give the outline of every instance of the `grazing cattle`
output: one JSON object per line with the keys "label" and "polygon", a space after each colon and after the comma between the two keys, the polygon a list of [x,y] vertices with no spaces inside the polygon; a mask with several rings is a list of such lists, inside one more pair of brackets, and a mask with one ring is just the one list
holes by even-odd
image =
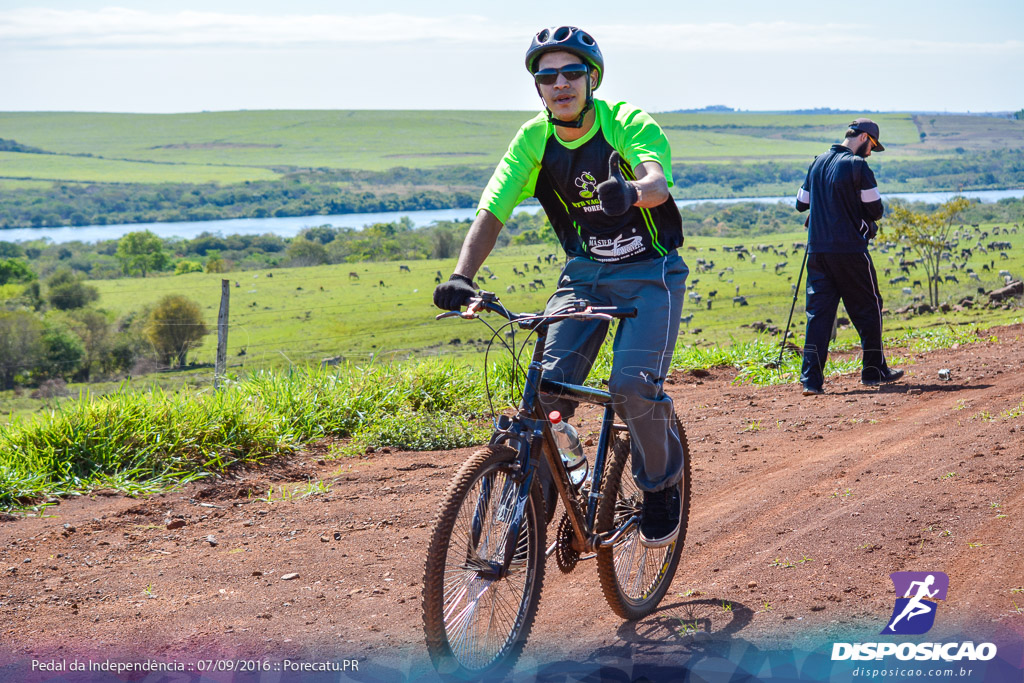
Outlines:
{"label": "grazing cattle", "polygon": [[378,287],[386,287],[385,281],[381,280],[380,279]]}
{"label": "grazing cattle", "polygon": [[912,284],[912,287],[919,287],[923,286],[921,281],[919,280],[914,280]]}
{"label": "grazing cattle", "polygon": [[988,264],[983,264],[982,269],[984,271],[990,271]]}
{"label": "grazing cattle", "polygon": [[435,282],[436,284],[440,284],[441,282],[441,278],[440,276],[436,276],[435,278]]}
{"label": "grazing cattle", "polygon": [[980,282],[980,279],[976,272],[972,272],[967,273],[970,278]]}
{"label": "grazing cattle", "polygon": [[1006,252],[1001,251],[1000,254],[1001,259],[1008,260],[1009,257],[1008,256]]}
{"label": "grazing cattle", "polygon": [[541,269],[539,266],[535,265],[533,267],[533,271],[537,273],[541,273]]}
{"label": "grazing cattle", "polygon": [[694,316],[694,314],[690,314],[681,318],[681,322],[685,324],[688,327]]}
{"label": "grazing cattle", "polygon": [[271,278],[273,277],[273,273],[272,272],[268,272],[270,273],[267,273],[266,277]]}
{"label": "grazing cattle", "polygon": [[693,279],[690,283],[691,286],[695,286],[699,284],[700,280],[698,279]]}
{"label": "grazing cattle", "polygon": [[944,278],[946,282],[953,282],[959,284],[958,278],[954,275],[946,275]]}
{"label": "grazing cattle", "polygon": [[889,284],[892,285],[897,284],[903,282],[908,282],[909,278],[905,276],[898,276],[889,280]]}
{"label": "grazing cattle", "polygon": [[884,272],[885,277],[890,277],[891,275],[891,270],[890,268],[886,268],[885,267]]}
{"label": "grazing cattle", "polygon": [[515,290],[515,285],[510,285],[506,288],[506,292],[509,293],[513,293]]}
{"label": "grazing cattle", "polygon": [[1007,270],[1001,270],[997,273],[1002,277],[1009,277],[1010,275],[1009,271]]}
{"label": "grazing cattle", "polygon": [[535,282],[531,282],[527,284],[530,291],[535,291],[537,290],[537,286]]}
{"label": "grazing cattle", "polygon": [[708,292],[708,295],[709,297],[713,297],[717,296],[718,292],[718,290],[712,290]]}
{"label": "grazing cattle", "polygon": [[902,288],[902,293],[906,295],[912,295],[913,293],[913,289],[909,287],[906,287]]}
{"label": "grazing cattle", "polygon": [[746,306],[749,304],[744,296],[734,296],[732,300],[734,307],[738,303],[741,307]]}
{"label": "grazing cattle", "polygon": [[977,293],[981,295],[987,294],[986,293],[986,289],[983,287],[978,287],[977,289]]}
{"label": "grazing cattle", "polygon": [[513,270],[514,274],[521,277],[525,276],[524,272],[519,271],[514,265]]}
{"label": "grazing cattle", "polygon": [[235,281],[235,287],[238,288],[240,287],[240,283],[237,281]]}
{"label": "grazing cattle", "polygon": [[400,272],[411,272],[408,266],[403,264],[400,264],[399,269]]}
{"label": "grazing cattle", "polygon": [[707,306],[707,310],[711,311],[713,301],[712,299],[708,299],[706,303]]}
{"label": "grazing cattle", "polygon": [[[348,276],[350,280],[359,280],[359,275],[355,272],[350,272],[349,271]],[[438,275],[438,283],[440,280],[440,275]]]}
{"label": "grazing cattle", "polygon": [[535,285],[543,288],[545,285],[544,281],[541,279],[534,279],[533,282]]}

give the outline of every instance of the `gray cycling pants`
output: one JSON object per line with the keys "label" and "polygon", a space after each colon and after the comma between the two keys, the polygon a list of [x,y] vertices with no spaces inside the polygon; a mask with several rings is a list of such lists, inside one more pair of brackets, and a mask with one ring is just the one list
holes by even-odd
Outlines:
{"label": "gray cycling pants", "polygon": [[[556,291],[548,301],[546,312],[550,313],[564,306],[567,301],[582,297],[595,305],[633,307],[638,309],[638,317],[619,321],[613,344],[614,358],[608,387],[616,414],[628,425],[632,439],[632,472],[639,489],[656,491],[678,483],[683,468],[683,448],[675,425],[673,403],[663,389],[678,334],[688,268],[676,251],[663,258],[628,264],[601,263],[582,258],[571,259],[561,273]],[[586,379],[608,331],[608,322],[564,320],[550,326],[544,356],[545,377],[557,381],[580,384]],[[542,403],[546,410],[558,410],[568,417],[574,413],[576,402],[544,396]]]}

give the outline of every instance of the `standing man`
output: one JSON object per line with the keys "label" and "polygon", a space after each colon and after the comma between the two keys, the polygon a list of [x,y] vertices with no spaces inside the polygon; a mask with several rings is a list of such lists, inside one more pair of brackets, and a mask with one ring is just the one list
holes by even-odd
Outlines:
{"label": "standing man", "polygon": [[[675,250],[683,243],[681,216],[669,193],[671,166],[669,143],[657,123],[644,111],[623,102],[612,104],[592,97],[604,77],[604,59],[596,42],[588,33],[570,25],[537,32],[524,59],[546,110],[521,127],[486,187],[452,277],[434,290],[434,304],[445,310],[459,309],[476,292],[472,282],[514,207],[530,196],[538,198],[568,258],[546,311],[562,309],[566,302],[581,297],[596,305],[637,307],[638,317],[619,322],[614,342],[614,360],[609,383],[614,409],[629,427],[633,443],[632,472],[644,496],[640,540],[652,548],[668,545],[677,538],[680,522],[680,482],[683,464],[683,448],[675,424],[673,402],[662,390],[678,333],[688,268]],[[558,382],[583,383],[608,330],[607,323],[564,319],[550,327],[544,358],[545,375]],[[571,417],[576,405],[563,400],[544,404]],[[548,496],[550,516],[555,499]]]}
{"label": "standing man", "polygon": [[878,232],[875,222],[883,216],[883,208],[876,181],[865,160],[874,151],[885,151],[879,140],[879,126],[868,118],[858,118],[851,123],[843,141],[815,159],[797,196],[796,209],[801,212],[810,209],[808,225],[806,306],[807,322],[801,377],[804,395],[823,395],[824,373],[833,322],[841,299],[861,339],[862,353],[862,384],[872,386],[895,381],[903,376],[903,370],[892,370],[887,366],[882,349],[882,301],[873,264],[867,249],[868,242]]}

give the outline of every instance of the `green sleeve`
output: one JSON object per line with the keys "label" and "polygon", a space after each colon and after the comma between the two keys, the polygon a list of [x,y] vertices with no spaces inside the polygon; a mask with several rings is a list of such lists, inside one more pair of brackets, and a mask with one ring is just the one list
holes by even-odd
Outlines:
{"label": "green sleeve", "polygon": [[512,141],[506,153],[497,166],[482,194],[477,210],[486,209],[505,224],[516,206],[524,200],[534,195],[537,180],[546,143],[551,127],[546,120],[546,116],[542,113],[522,126]]}
{"label": "green sleeve", "polygon": [[597,100],[595,102],[605,135],[612,147],[618,151],[634,169],[640,164],[647,161],[655,161],[661,165],[669,188],[674,184],[672,174],[670,145],[661,128],[651,116],[642,110],[622,101],[610,106],[605,101]]}

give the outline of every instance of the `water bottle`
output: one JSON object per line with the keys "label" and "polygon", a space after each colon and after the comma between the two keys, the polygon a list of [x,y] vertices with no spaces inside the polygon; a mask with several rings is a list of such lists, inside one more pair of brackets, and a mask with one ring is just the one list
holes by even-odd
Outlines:
{"label": "water bottle", "polygon": [[574,486],[579,487],[587,477],[588,469],[588,463],[583,452],[583,448],[576,431],[572,426],[562,420],[561,414],[557,411],[552,411],[549,415],[551,427],[560,456],[569,475],[570,480]]}

